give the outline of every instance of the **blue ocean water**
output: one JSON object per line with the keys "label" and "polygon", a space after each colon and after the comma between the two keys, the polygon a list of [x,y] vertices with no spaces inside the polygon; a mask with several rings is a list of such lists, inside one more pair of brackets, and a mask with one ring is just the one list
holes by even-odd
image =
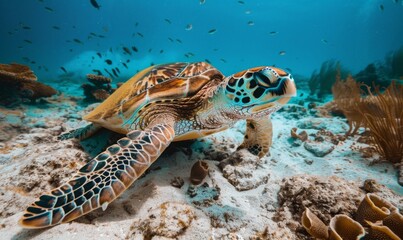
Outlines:
{"label": "blue ocean water", "polygon": [[[274,65],[292,70],[292,72],[308,76],[326,59],[338,59],[352,72],[357,72],[372,62],[384,59],[386,54],[399,48],[403,43],[403,5],[401,0],[329,0],[325,1],[303,0],[296,1],[274,0],[204,0],[150,0],[146,1],[132,0],[109,1],[97,0],[100,8],[95,8],[90,1],[79,0],[63,1],[49,0],[29,1],[21,0],[9,1],[1,0],[0,5],[2,11],[0,33],[0,63],[16,62],[29,65],[42,82],[57,81],[60,76],[68,74],[72,77],[82,78],[95,69],[106,75],[105,71],[117,67],[121,72],[116,80],[124,81],[138,71],[152,64],[183,61],[191,62],[208,60],[226,75],[254,66],[265,65]],[[123,47],[127,47],[131,53],[124,52]],[[112,64],[105,63],[106,59],[112,60]]]}

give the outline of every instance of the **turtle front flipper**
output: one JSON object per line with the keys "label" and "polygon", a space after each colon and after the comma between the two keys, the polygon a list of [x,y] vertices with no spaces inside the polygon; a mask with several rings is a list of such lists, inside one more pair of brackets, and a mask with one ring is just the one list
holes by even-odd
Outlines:
{"label": "turtle front flipper", "polygon": [[68,132],[62,134],[58,136],[58,139],[61,140],[65,140],[69,139],[74,138],[81,140],[83,140],[91,136],[96,132],[102,128],[102,127],[96,124],[92,124],[92,123],[88,125],[81,128],[75,129]]}
{"label": "turtle front flipper", "polygon": [[143,131],[135,130],[127,134],[127,136],[117,141],[117,143],[109,147],[81,168],[75,176],[65,184],[39,197],[40,198],[28,207],[19,222],[22,227],[27,228],[43,228],[62,223],[71,221],[87,213],[100,207],[105,210],[108,204],[110,203],[125,191],[160,155],[172,141],[175,134],[172,125],[164,124],[159,124]]}
{"label": "turtle front flipper", "polygon": [[248,119],[246,123],[246,127],[247,127],[243,143],[237,148],[240,149],[245,148],[249,150],[252,154],[256,155],[261,158],[265,156],[269,151],[269,149],[272,144],[272,138],[273,134],[272,129],[272,123],[270,117],[265,116],[265,117],[258,119]]}

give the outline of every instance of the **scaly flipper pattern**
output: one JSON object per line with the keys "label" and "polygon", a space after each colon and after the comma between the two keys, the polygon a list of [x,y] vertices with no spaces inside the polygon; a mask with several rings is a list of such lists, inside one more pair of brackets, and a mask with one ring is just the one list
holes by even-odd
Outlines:
{"label": "scaly flipper pattern", "polygon": [[66,133],[64,133],[59,136],[58,137],[59,140],[65,140],[69,139],[74,138],[81,140],[83,140],[91,136],[96,132],[102,128],[102,127],[96,124],[90,124],[86,126],[84,126],[84,127],[72,130]]}
{"label": "scaly flipper pattern", "polygon": [[105,210],[108,204],[110,203],[125,191],[160,155],[172,141],[175,135],[172,125],[166,124],[159,124],[143,131],[135,130],[127,134],[127,136],[117,141],[117,143],[109,147],[81,168],[75,176],[65,184],[39,197],[40,198],[28,207],[19,222],[22,227],[27,228],[42,228],[51,226],[62,223],[71,221],[83,215],[100,207]]}
{"label": "scaly flipper pattern", "polygon": [[248,119],[246,123],[246,127],[247,127],[243,143],[237,148],[240,149],[245,148],[249,150],[252,154],[256,155],[260,158],[264,157],[268,153],[270,148],[272,144],[272,140],[273,132],[271,118],[267,116],[259,119]]}

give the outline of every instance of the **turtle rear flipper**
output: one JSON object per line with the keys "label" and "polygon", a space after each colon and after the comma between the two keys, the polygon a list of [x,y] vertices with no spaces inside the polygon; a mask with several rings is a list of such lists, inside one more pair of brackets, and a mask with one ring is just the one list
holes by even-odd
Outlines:
{"label": "turtle rear flipper", "polygon": [[127,136],[117,141],[117,143],[109,147],[81,168],[75,176],[65,184],[43,195],[36,201],[27,208],[19,222],[22,227],[27,228],[43,228],[62,223],[71,221],[87,213],[100,207],[105,210],[108,204],[110,203],[125,191],[160,155],[173,140],[175,134],[172,125],[163,124],[159,124],[143,131],[135,130],[127,134]]}
{"label": "turtle rear flipper", "polygon": [[92,123],[78,129],[74,129],[66,133],[64,133],[58,136],[58,139],[61,140],[65,140],[69,139],[74,138],[81,140],[83,140],[91,136],[96,132],[102,128],[102,127],[96,124],[92,124]]}

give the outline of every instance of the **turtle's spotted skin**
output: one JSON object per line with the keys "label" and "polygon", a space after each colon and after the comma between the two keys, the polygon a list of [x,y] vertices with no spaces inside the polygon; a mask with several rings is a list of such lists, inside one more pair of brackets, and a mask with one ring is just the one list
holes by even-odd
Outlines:
{"label": "turtle's spotted skin", "polygon": [[70,221],[100,207],[104,209],[125,190],[155,161],[171,142],[199,138],[226,129],[239,120],[247,120],[247,128],[244,141],[240,146],[261,157],[267,154],[272,143],[272,124],[268,116],[283,106],[297,92],[291,75],[280,69],[272,67],[257,67],[226,77],[211,65],[204,62],[197,63],[180,63],[166,64],[150,67],[136,74],[118,89],[107,99],[84,118],[93,123],[81,129],[62,135],[61,140],[73,137],[82,139],[89,136],[102,127],[127,135],[83,166],[70,181],[42,196],[27,208],[19,222],[24,228],[43,228]]}

